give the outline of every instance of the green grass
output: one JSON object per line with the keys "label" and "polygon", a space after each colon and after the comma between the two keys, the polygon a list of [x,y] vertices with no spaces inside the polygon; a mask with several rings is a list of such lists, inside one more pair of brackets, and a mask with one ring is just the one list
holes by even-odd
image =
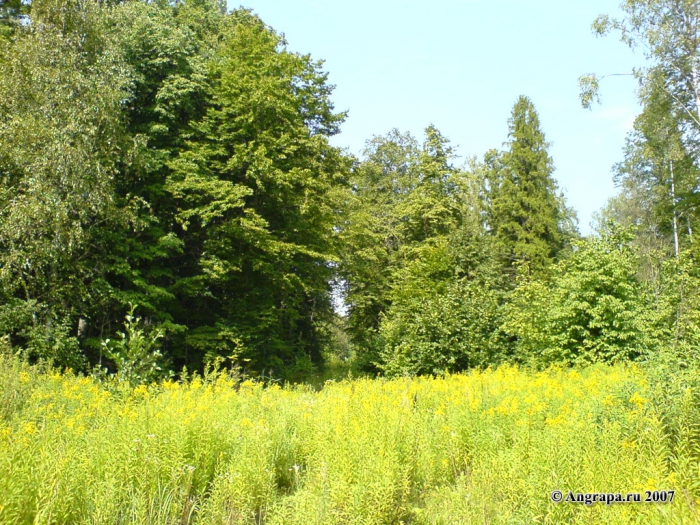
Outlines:
{"label": "green grass", "polygon": [[[626,366],[532,372],[510,367],[437,379],[353,380],[326,383],[324,389],[267,387],[251,382],[240,384],[224,376],[126,390],[69,374],[42,372],[10,358],[0,357],[0,523],[79,524],[316,524],[605,523],[699,523],[700,479],[695,392],[682,389],[671,397],[658,395],[655,381],[641,368]],[[550,502],[551,491],[642,493],[646,490],[676,490],[674,502],[665,504],[586,505]]]}

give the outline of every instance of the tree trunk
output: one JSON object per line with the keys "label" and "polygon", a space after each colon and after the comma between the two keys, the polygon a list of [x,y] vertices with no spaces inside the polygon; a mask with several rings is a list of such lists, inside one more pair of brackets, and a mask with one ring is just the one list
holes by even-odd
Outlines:
{"label": "tree trunk", "polygon": [[673,166],[673,161],[670,161],[671,186],[672,198],[672,219],[673,223],[674,245],[674,252],[677,259],[679,256],[679,247],[678,224],[678,219],[676,211],[676,201],[675,180]]}

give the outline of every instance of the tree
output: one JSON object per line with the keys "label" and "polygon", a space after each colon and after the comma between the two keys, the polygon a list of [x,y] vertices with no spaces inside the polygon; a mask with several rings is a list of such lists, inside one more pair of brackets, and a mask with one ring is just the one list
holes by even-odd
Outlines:
{"label": "tree", "polygon": [[132,162],[119,164],[119,174],[114,191],[122,202],[134,200],[142,204],[135,209],[137,227],[129,232],[118,230],[111,232],[110,250],[103,255],[101,263],[105,274],[103,282],[110,298],[91,323],[89,334],[99,349],[99,339],[118,330],[130,304],[137,304],[145,321],[166,334],[162,341],[163,351],[176,367],[201,365],[203,354],[189,350],[185,342],[188,330],[188,308],[181,284],[196,261],[194,255],[185,251],[184,233],[176,218],[178,202],[165,187],[171,170],[168,164],[185,148],[185,140],[192,135],[192,124],[204,116],[211,82],[210,69],[227,18],[225,7],[218,0],[191,0],[172,4],[165,2],[120,2],[113,11],[111,26],[118,38],[119,52],[130,73],[130,95],[122,104],[122,116],[135,150]]}
{"label": "tree", "polygon": [[39,356],[76,366],[97,360],[101,341],[117,333],[130,304],[139,304],[139,316],[150,333],[163,333],[162,352],[172,366],[201,367],[208,357],[244,358],[252,372],[273,369],[279,374],[320,361],[321,323],[330,313],[329,288],[337,258],[337,232],[349,163],[341,151],[328,145],[328,137],[337,132],[345,114],[333,112],[326,74],[310,57],[287,52],[284,40],[246,9],[228,13],[220,0],[189,0],[185,2],[85,2],[73,0],[33,0],[30,24],[13,26],[15,34],[0,44],[0,266],[0,333]]}
{"label": "tree", "polygon": [[375,137],[368,145],[365,159],[354,172],[352,204],[343,232],[347,248],[342,267],[346,282],[349,311],[349,327],[358,348],[362,349],[360,359],[368,369],[393,374],[439,373],[484,364],[493,353],[492,333],[498,325],[494,320],[499,298],[491,293],[493,272],[498,266],[488,252],[489,244],[483,234],[477,174],[456,168],[453,163],[455,156],[450,144],[434,126],[426,128],[422,148],[411,136],[393,132],[384,137]]}
{"label": "tree", "polygon": [[513,273],[518,265],[527,264],[530,271],[536,274],[545,271],[564,247],[573,230],[570,213],[564,205],[562,197],[557,194],[557,186],[552,174],[554,170],[552,160],[547,151],[548,145],[540,128],[539,117],[530,99],[521,95],[514,106],[509,124],[509,138],[507,151],[500,153],[493,151],[486,155],[486,191],[487,207],[486,218],[491,235],[495,238],[503,265]]}
{"label": "tree", "polygon": [[378,333],[382,343],[378,363],[381,370],[388,375],[439,374],[498,364],[508,357],[508,345],[500,331],[502,294],[499,281],[498,268],[493,258],[489,258],[486,245],[478,232],[469,232],[472,248],[482,241],[478,258],[484,259],[480,264],[472,258],[466,268],[464,253],[460,253],[464,245],[458,244],[459,230],[447,235],[416,247],[412,258],[394,272],[390,306],[382,317]]}
{"label": "tree", "polygon": [[122,101],[128,98],[129,77],[122,64],[101,6],[91,2],[78,6],[68,3],[63,10],[54,10],[49,0],[33,4],[33,23],[20,29],[12,40],[0,47],[0,132],[0,312],[2,331],[11,334],[14,343],[24,346],[35,356],[55,359],[57,364],[76,366],[82,359],[77,347],[78,321],[102,304],[100,257],[107,249],[106,232],[115,229],[129,229],[132,223],[131,203],[118,203],[114,194],[118,158],[129,159],[133,150],[123,128],[120,113]]}
{"label": "tree", "polygon": [[[611,18],[607,15],[600,15],[593,24],[594,33],[602,36],[612,31],[618,31],[623,42],[632,48],[643,46],[646,58],[651,62],[651,66],[634,72],[643,88],[650,83],[659,82],[659,71],[663,72],[661,86],[668,95],[677,109],[684,114],[693,130],[691,134],[696,134],[700,127],[700,3],[696,0],[628,0],[620,6],[625,15],[620,19]],[[582,101],[586,107],[597,98],[598,80],[595,75],[582,76]]]}
{"label": "tree", "polygon": [[[18,28],[29,23],[29,15],[31,4],[30,0],[2,0],[0,3],[0,39],[5,38],[9,38],[13,36]],[[0,40],[0,46],[3,42]]]}
{"label": "tree", "polygon": [[13,327],[16,344],[52,338],[35,326],[59,326],[73,341],[79,336],[83,352],[94,361],[100,349],[100,340],[115,333],[130,303],[138,304],[145,321],[167,332],[164,346],[170,355],[186,325],[173,319],[181,310],[175,291],[183,245],[176,227],[174,201],[164,189],[168,159],[178,152],[193,120],[200,116],[208,83],[207,65],[217,41],[214,35],[224,17],[220,3],[206,0],[176,4],[135,2],[119,3],[76,2],[71,0],[35,0],[31,6],[31,23],[21,28],[7,47],[0,80],[10,95],[3,103],[7,125],[3,131],[16,134],[5,142],[5,173],[14,177],[6,186],[8,203],[1,225],[7,228],[5,256],[18,261],[6,264],[5,308],[19,312],[27,311],[18,301],[34,305],[35,314],[7,318],[30,319],[32,337],[18,335],[29,329]]}
{"label": "tree", "polygon": [[[671,267],[681,268],[678,264],[668,266],[655,250],[671,254],[678,260],[686,249],[693,248],[693,231],[697,226],[700,178],[698,160],[700,140],[700,3],[694,0],[629,0],[622,5],[623,17],[615,20],[603,14],[594,22],[593,29],[599,36],[617,30],[623,42],[632,48],[642,47],[648,66],[633,71],[639,83],[639,99],[644,109],[636,119],[634,129],[628,138],[624,161],[617,166],[617,177],[625,193],[615,202],[617,218],[623,222],[641,222],[640,235],[636,242],[644,254],[641,273],[656,297],[664,286],[664,273]],[[586,107],[597,98],[598,79],[593,75],[582,77],[582,101]],[[684,293],[680,288],[677,292],[679,298],[678,317],[684,306]],[[678,325],[678,319],[671,324]]]}
{"label": "tree", "polygon": [[[644,162],[653,166],[653,177],[659,185],[653,190],[658,196],[663,190],[667,194],[661,198],[668,216],[663,222],[672,225],[676,255],[679,253],[679,223],[681,212],[697,205],[696,190],[683,193],[682,186],[697,187],[697,171],[687,163],[695,164],[699,152],[700,110],[700,4],[697,0],[629,0],[621,5],[624,16],[618,20],[602,14],[593,24],[594,33],[604,35],[612,31],[618,31],[622,41],[631,48],[642,47],[650,65],[633,71],[639,83],[639,96],[644,108],[630,142],[635,154],[628,149],[628,161],[624,167],[629,173],[634,157],[644,156]],[[584,107],[590,107],[592,102],[598,100],[599,78],[592,74],[581,77],[581,99]],[[695,178],[691,183],[687,177]]]}
{"label": "tree", "polygon": [[688,150],[683,138],[682,118],[668,93],[663,86],[663,78],[647,85],[641,99],[645,110],[635,119],[634,130],[628,135],[624,161],[616,165],[616,182],[641,197],[656,230],[668,240],[677,258],[684,242],[692,242],[693,226],[697,219],[696,192],[699,174],[692,153]]}
{"label": "tree", "polygon": [[204,115],[193,124],[182,151],[167,164],[170,170],[164,189],[173,197],[185,255],[175,289],[188,310],[181,318],[188,329],[184,343],[189,352],[203,358],[208,354],[244,359],[255,370],[273,369],[278,373],[321,361],[318,324],[330,315],[330,284],[337,247],[335,229],[348,164],[339,150],[330,146],[327,137],[337,132],[345,114],[335,114],[329,98],[331,91],[320,63],[285,50],[283,40],[248,11],[236,11],[227,21],[210,67],[210,79]]}
{"label": "tree", "polygon": [[373,362],[379,360],[378,333],[381,316],[390,305],[391,269],[399,264],[401,247],[408,241],[404,238],[402,227],[403,217],[397,213],[398,206],[413,190],[419,179],[420,146],[413,136],[393,130],[385,136],[376,136],[367,141],[363,159],[351,173],[351,193],[347,194],[346,214],[341,225],[342,245],[341,268],[346,301],[349,310],[348,327],[366,368],[377,370]]}

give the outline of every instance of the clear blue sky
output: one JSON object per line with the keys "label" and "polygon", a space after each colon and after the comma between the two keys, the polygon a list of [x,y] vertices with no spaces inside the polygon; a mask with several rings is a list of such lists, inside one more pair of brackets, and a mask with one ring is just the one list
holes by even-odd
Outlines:
{"label": "clear blue sky", "polygon": [[425,127],[432,123],[451,140],[462,157],[481,156],[490,148],[501,148],[507,137],[507,122],[513,104],[521,93],[532,99],[538,111],[556,168],[555,175],[570,204],[578,211],[580,231],[587,235],[592,217],[616,191],[613,185],[611,167],[622,158],[624,139],[639,109],[635,95],[636,83],[632,77],[611,77],[601,83],[602,104],[590,111],[580,108],[577,78],[586,73],[608,74],[630,72],[633,66],[643,65],[643,56],[631,52],[615,35],[597,39],[589,28],[598,13],[618,14],[617,1],[538,0],[527,2],[520,0],[435,0],[431,2],[410,0],[248,0],[244,7],[252,8],[267,24],[286,36],[290,50],[324,60],[331,84],[337,85],[333,98],[337,110],[349,110],[349,117],[333,143],[359,155],[367,139],[395,128],[410,132],[421,140]]}

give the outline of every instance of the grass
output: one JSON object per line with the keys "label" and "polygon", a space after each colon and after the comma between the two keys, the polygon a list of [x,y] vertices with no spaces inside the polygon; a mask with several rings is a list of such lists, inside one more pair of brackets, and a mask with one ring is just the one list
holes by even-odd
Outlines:
{"label": "grass", "polygon": [[[694,394],[690,389],[672,397],[674,421],[667,420],[669,397],[656,397],[654,380],[641,368],[626,366],[535,372],[509,367],[448,377],[328,382],[319,392],[310,387],[267,387],[251,382],[239,383],[224,375],[126,389],[73,375],[38,370],[9,357],[0,357],[0,523],[75,524],[335,524],[602,523],[676,524],[700,522],[700,474]],[[675,489],[673,503],[597,504],[552,503],[550,492],[638,492]]]}

